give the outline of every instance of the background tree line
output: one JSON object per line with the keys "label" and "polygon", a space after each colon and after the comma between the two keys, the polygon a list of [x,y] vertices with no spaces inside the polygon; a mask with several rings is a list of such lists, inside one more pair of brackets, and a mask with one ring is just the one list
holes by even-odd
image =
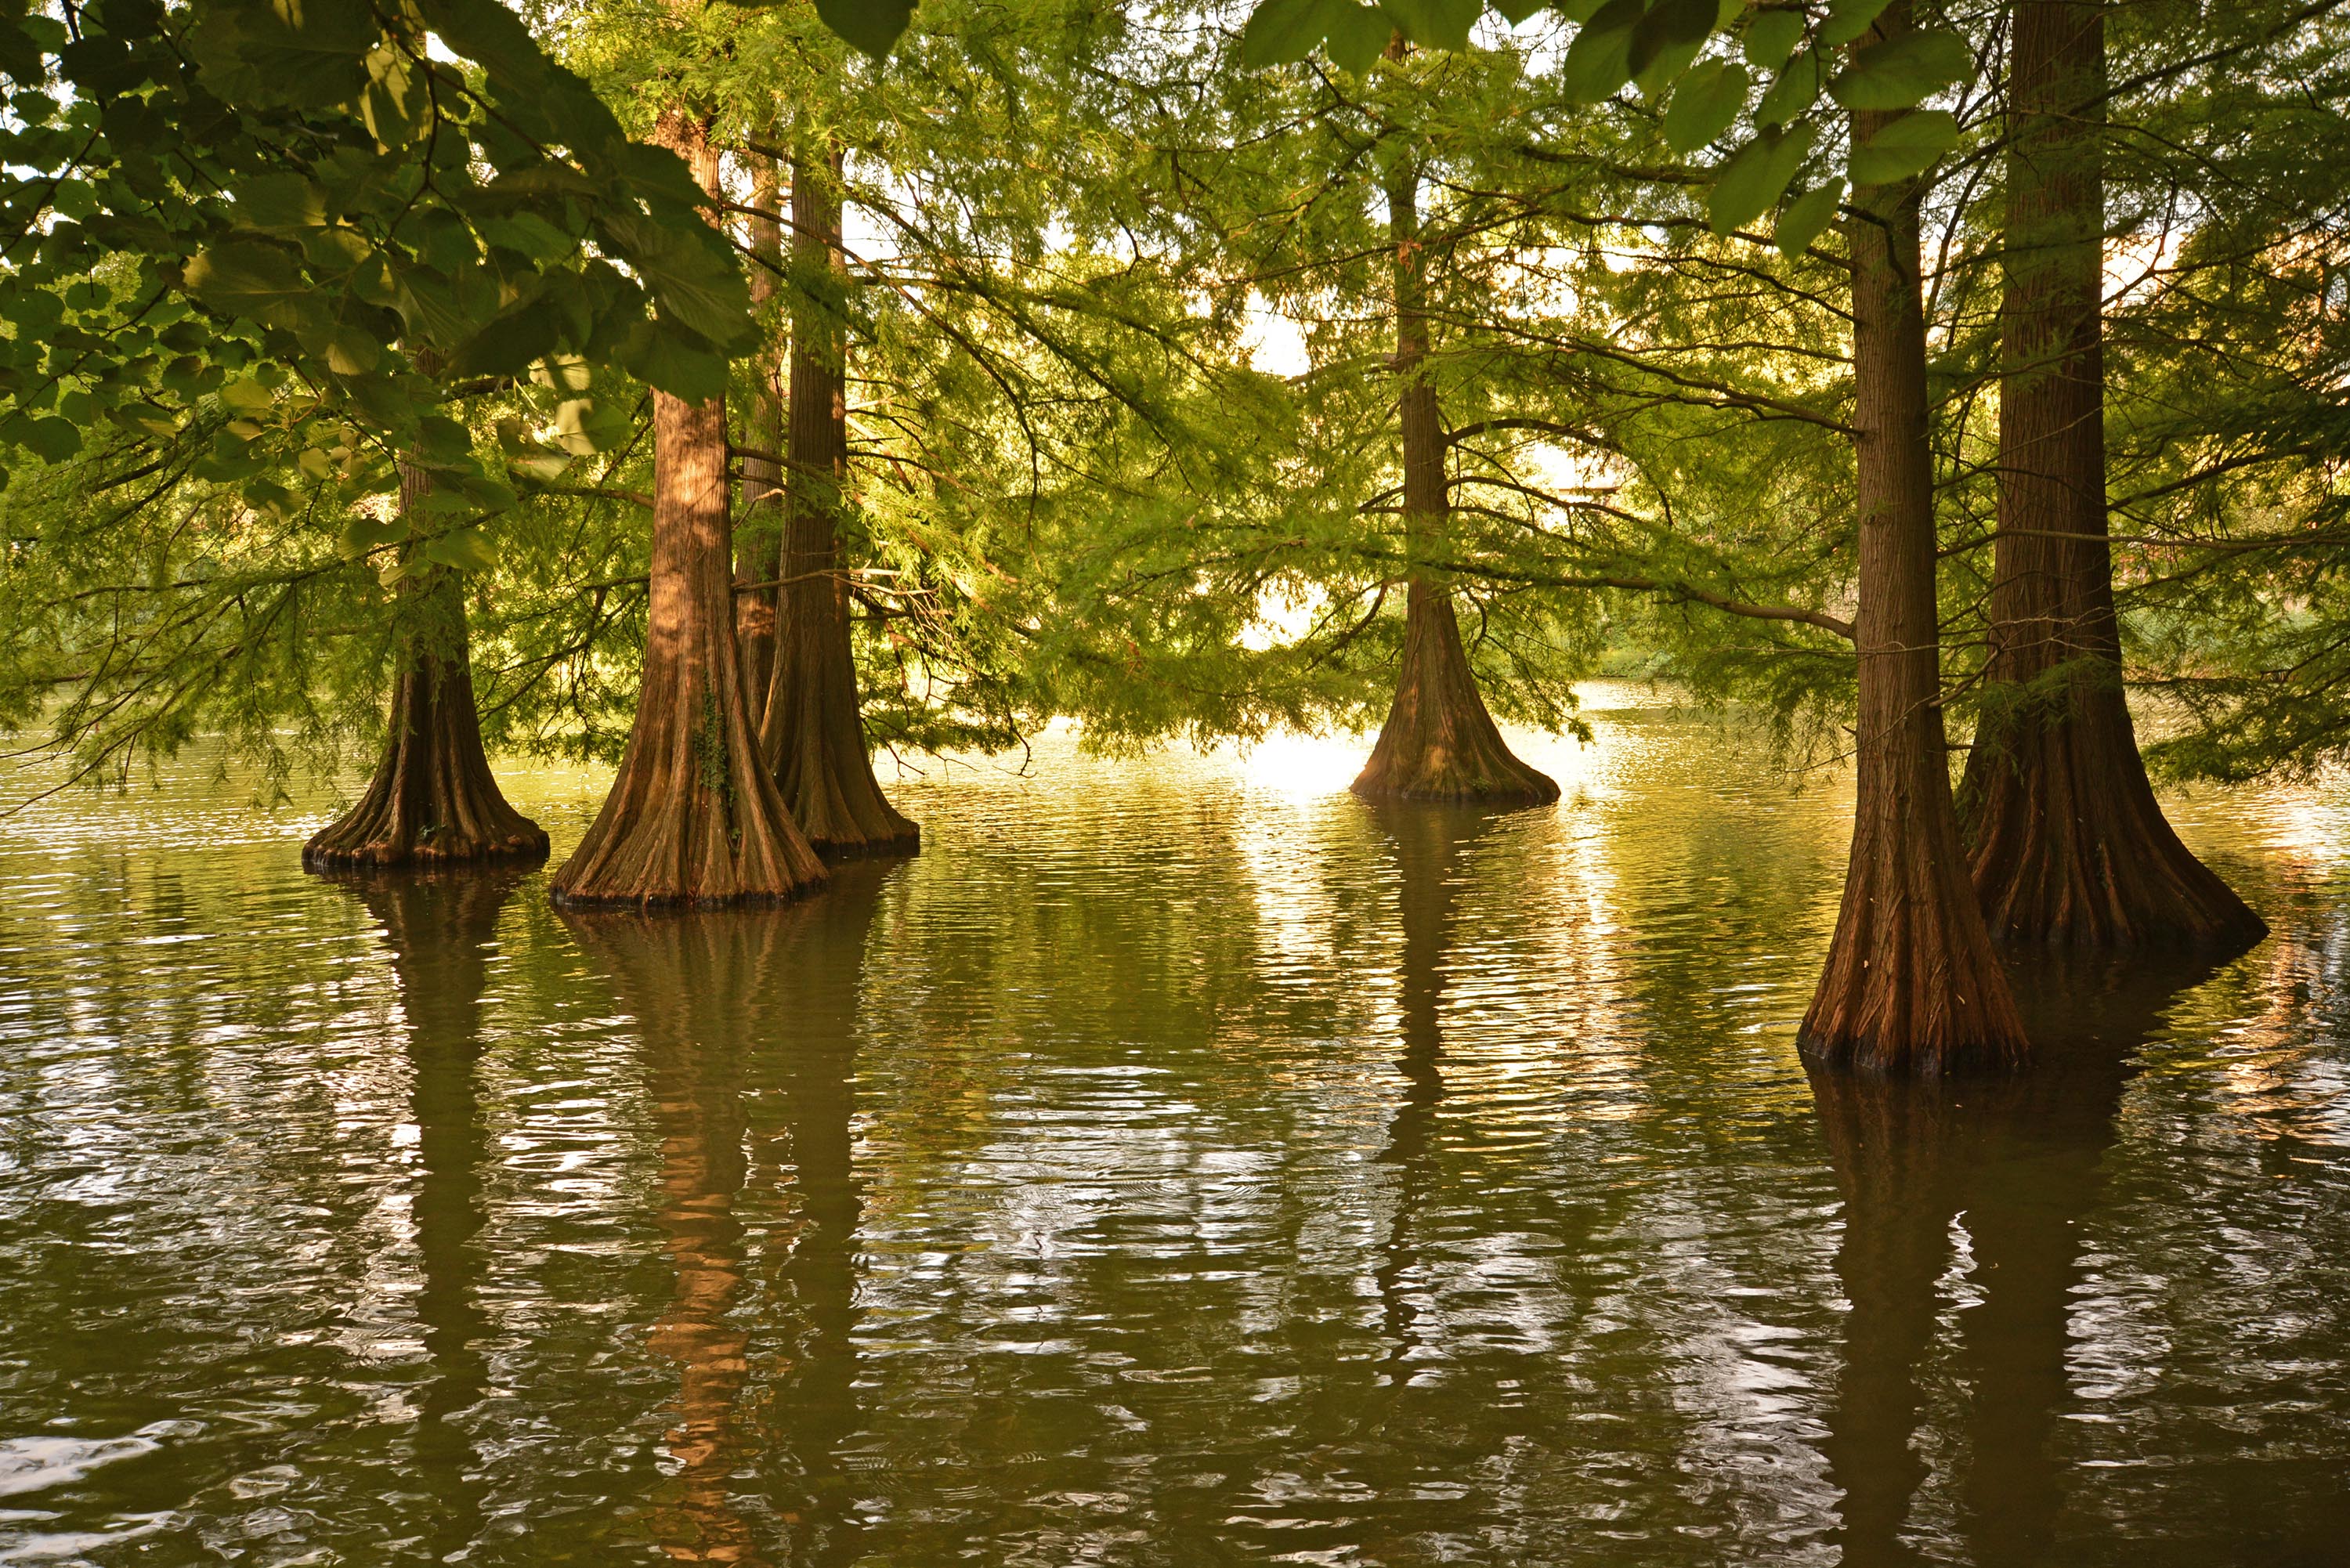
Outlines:
{"label": "background tree line", "polygon": [[[545,836],[498,794],[491,750],[589,754],[619,763],[608,805],[553,885],[560,899],[642,905],[784,898],[822,882],[826,857],[913,846],[870,766],[872,748],[1002,747],[1058,716],[1110,747],[1384,720],[1363,793],[1535,803],[1556,786],[1512,755],[1492,717],[1571,726],[1575,678],[1627,664],[1772,712],[1791,748],[1855,759],[1860,804],[1845,911],[1804,1040],[1822,1060],[1931,1068],[2024,1054],[1994,942],[2132,948],[2241,943],[2263,929],[2164,824],[2147,772],[2234,779],[2321,767],[2342,749],[2350,625],[2337,601],[2346,318],[2345,7],[2314,0],[1826,0],[1201,5],[589,5],[526,23],[491,0],[96,0],[0,16],[7,171],[0,254],[0,440],[7,461],[0,717],[90,779],[215,731],[283,771],[374,753],[370,787],[307,851],[317,865],[545,854]],[[2125,691],[2160,694],[2143,753]],[[1947,736],[1971,737],[1955,794]]]}

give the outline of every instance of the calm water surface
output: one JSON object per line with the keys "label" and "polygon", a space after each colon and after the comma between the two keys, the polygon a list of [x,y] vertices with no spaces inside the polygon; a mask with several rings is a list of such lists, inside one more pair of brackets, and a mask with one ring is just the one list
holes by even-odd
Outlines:
{"label": "calm water surface", "polygon": [[[557,916],[543,875],[331,881],[303,875],[295,852],[319,813],[261,813],[192,761],[164,792],[63,799],[0,825],[0,1560],[11,1563],[1111,1564],[2350,1563],[2350,788],[2196,796],[2178,807],[2184,830],[2277,928],[2243,959],[2147,976],[2040,969],[2016,978],[2049,1059],[2025,1081],[1942,1090],[1806,1080],[1791,1042],[1831,920],[1848,818],[1843,785],[1792,791],[1745,741],[1627,691],[1594,691],[1596,744],[1527,742],[1568,789],[1555,810],[1369,809],[1342,793],[1358,748],[1300,744],[1119,765],[1043,746],[1030,777],[961,766],[896,788],[930,846],[783,912],[645,919]],[[509,789],[568,848],[597,802],[593,775],[514,770]]]}

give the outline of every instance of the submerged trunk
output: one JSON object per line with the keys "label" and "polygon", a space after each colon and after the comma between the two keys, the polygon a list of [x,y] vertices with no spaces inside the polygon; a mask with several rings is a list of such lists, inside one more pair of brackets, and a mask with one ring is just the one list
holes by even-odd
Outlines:
{"label": "submerged trunk", "polygon": [[[384,753],[366,792],[349,812],[315,835],[304,847],[304,863],[313,870],[341,867],[542,858],[549,852],[546,834],[506,803],[491,772],[484,748],[473,684],[462,578],[446,568],[434,567],[401,582],[398,591],[405,602],[396,677]],[[399,467],[402,514],[415,509],[430,488],[429,473],[404,461]]]}
{"label": "submerged trunk", "polygon": [[[1798,1036],[1804,1053],[1819,1064],[1925,1074],[2016,1064],[2027,1053],[2022,1030],[1970,886],[1952,802],[1940,706],[1933,517],[1917,186],[1913,183],[1856,192],[1860,213],[1849,226],[1853,286],[1859,542],[1856,813],[1846,884],[1825,971]],[[1871,38],[1908,29],[1908,0],[1898,0],[1880,16]],[[1874,110],[1855,115],[1854,138],[1864,140],[1897,116]]]}
{"label": "submerged trunk", "polygon": [[[829,856],[914,852],[919,846],[919,828],[889,805],[877,781],[862,722],[851,640],[846,581],[839,566],[838,516],[846,475],[845,339],[839,315],[841,202],[837,153],[829,161],[795,161],[793,171],[793,250],[804,302],[794,316],[788,415],[786,517],[783,538],[778,647],[760,741],[785,799],[814,846]],[[806,297],[821,281],[824,297]]]}
{"label": "submerged trunk", "polygon": [[[736,640],[742,683],[755,717],[763,712],[772,679],[776,637],[776,581],[780,575],[783,493],[777,454],[784,442],[783,332],[761,348],[754,369],[752,403],[744,421],[746,444],[755,451],[743,459],[740,509],[734,529]],[[764,321],[780,290],[776,270],[782,264],[781,225],[775,217],[754,215],[749,221],[749,242],[756,261],[750,270],[750,293]],[[760,213],[776,213],[781,196],[775,162],[762,159],[754,170],[750,205]]]}
{"label": "submerged trunk", "polygon": [[[794,897],[821,881],[825,873],[764,768],[736,657],[727,476],[728,442],[723,398],[694,404],[654,392],[655,511],[643,679],[631,738],[605,804],[574,855],[554,877],[552,892],[558,904],[655,907],[769,901]],[[663,117],[657,135],[686,156],[707,190],[717,182],[717,158],[702,126],[672,111]]]}
{"label": "submerged trunk", "polygon": [[2018,942],[2085,947],[2249,943],[2266,934],[2262,920],[2182,844],[2163,815],[2143,769],[2125,698],[2111,581],[2102,420],[2103,0],[2019,0],[2013,10],[1998,523],[1983,711],[1960,793],[1972,851],[1972,880],[1994,938]]}
{"label": "submerged trunk", "polygon": [[[1408,585],[1406,637],[1395,696],[1372,755],[1351,788],[1360,796],[1533,805],[1557,800],[1557,784],[1512,754],[1483,703],[1463,648],[1450,593],[1442,584],[1415,569]],[[1449,506],[1445,472],[1445,441],[1436,391],[1421,372],[1430,345],[1425,304],[1425,265],[1419,236],[1416,170],[1400,161],[1388,181],[1388,230],[1394,243],[1398,339],[1396,353],[1407,530],[1417,543],[1440,535]]]}

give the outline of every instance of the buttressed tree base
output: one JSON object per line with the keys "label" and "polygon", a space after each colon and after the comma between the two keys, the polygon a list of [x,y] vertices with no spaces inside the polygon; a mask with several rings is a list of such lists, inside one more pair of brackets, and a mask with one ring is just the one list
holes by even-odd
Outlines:
{"label": "buttressed tree base", "polygon": [[[384,753],[367,790],[351,810],[313,836],[304,847],[304,863],[311,868],[544,858],[550,849],[546,834],[506,802],[489,767],[480,732],[461,580],[446,569],[430,567],[402,581],[398,591],[421,612],[402,633]],[[402,512],[412,512],[431,487],[427,472],[403,461],[400,476]],[[440,619],[448,646],[432,646],[431,627],[417,628],[416,619]]]}
{"label": "buttressed tree base", "polygon": [[[825,879],[821,863],[794,821],[761,757],[737,659],[728,477],[728,440],[723,395],[697,402],[654,393],[655,500],[650,587],[641,692],[630,739],[608,795],[577,850],[554,877],[551,892],[559,905],[649,908],[773,902],[796,897]],[[717,186],[718,161],[702,124],[673,110],[662,118],[657,136],[686,157],[707,190]]]}
{"label": "buttressed tree base", "polygon": [[[915,853],[920,847],[920,828],[890,805],[875,777],[861,714],[840,553],[839,513],[847,473],[846,347],[837,313],[824,301],[808,301],[794,321],[788,402],[787,494],[773,686],[767,696],[760,742],[785,804],[814,848],[827,857]],[[803,275],[841,281],[841,196],[836,155],[795,160],[793,171],[793,247]]]}
{"label": "buttressed tree base", "polygon": [[2001,427],[1999,504],[1985,705],[1959,796],[1970,846],[1972,880],[1994,940],[2073,948],[2244,947],[2267,934],[2263,921],[2179,840],[2152,793],[2126,701],[2108,537],[2103,397],[2103,145],[2096,121],[2105,89],[2103,7],[2075,0],[2022,0],[2013,8]]}
{"label": "buttressed tree base", "polygon": [[1490,715],[1468,663],[1450,597],[1440,587],[1417,579],[1409,585],[1406,643],[1396,695],[1371,758],[1350,787],[1365,797],[1534,805],[1556,801],[1562,793],[1554,779],[1513,756]]}
{"label": "buttressed tree base", "polygon": [[[1818,1065],[1923,1075],[2019,1065],[2028,1054],[2022,1025],[1973,894],[1951,797],[1941,705],[1936,593],[1937,538],[1934,521],[1918,185],[1908,181],[1859,190],[1848,232],[1853,285],[1856,503],[1860,524],[1856,639],[1859,657],[1855,831],[1840,910],[1822,978],[1798,1033],[1802,1052]],[[1908,0],[1895,0],[1875,25],[1874,39],[1894,39],[1908,31]],[[1855,141],[1865,141],[1891,119],[1882,110],[1854,115]]]}

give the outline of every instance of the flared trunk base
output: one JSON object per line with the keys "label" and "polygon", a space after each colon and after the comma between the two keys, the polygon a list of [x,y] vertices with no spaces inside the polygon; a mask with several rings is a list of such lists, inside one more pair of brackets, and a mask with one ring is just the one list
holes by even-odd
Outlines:
{"label": "flared trunk base", "polygon": [[1450,597],[1440,589],[1415,579],[1409,589],[1407,638],[1397,692],[1371,757],[1350,788],[1362,798],[1525,806],[1551,804],[1562,794],[1555,780],[1513,756],[1487,711],[1468,664]]}
{"label": "flared trunk base", "polygon": [[2119,691],[2076,692],[2074,718],[2028,716],[1977,738],[1959,798],[1970,847],[1970,877],[1993,940],[2006,945],[2062,949],[2241,950],[2267,936],[2267,925],[2239,896],[2187,848],[2163,814],[2144,772],[2126,713],[2099,712],[2122,704]]}
{"label": "flared trunk base", "polygon": [[545,859],[550,848],[546,833],[506,802],[488,767],[481,742],[469,672],[451,662],[428,659],[400,677],[395,691],[390,740],[369,788],[351,810],[308,839],[303,850],[303,864],[311,870]]}

